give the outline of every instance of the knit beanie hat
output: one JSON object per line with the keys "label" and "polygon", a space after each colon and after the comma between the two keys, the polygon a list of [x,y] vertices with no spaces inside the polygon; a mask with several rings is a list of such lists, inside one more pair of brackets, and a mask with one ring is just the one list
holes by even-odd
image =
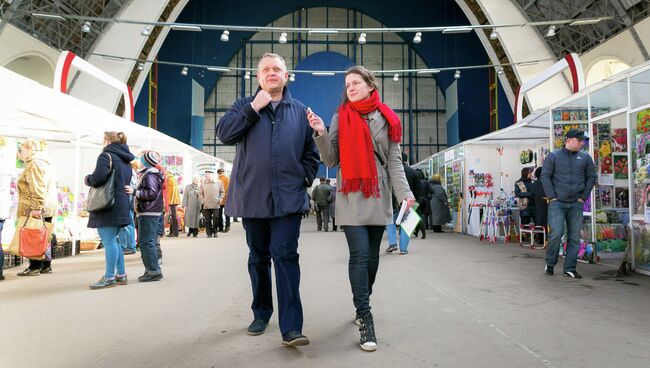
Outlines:
{"label": "knit beanie hat", "polygon": [[159,153],[155,151],[151,150],[152,151],[146,151],[142,154],[141,159],[142,164],[147,168],[155,167],[161,161],[161,157]]}

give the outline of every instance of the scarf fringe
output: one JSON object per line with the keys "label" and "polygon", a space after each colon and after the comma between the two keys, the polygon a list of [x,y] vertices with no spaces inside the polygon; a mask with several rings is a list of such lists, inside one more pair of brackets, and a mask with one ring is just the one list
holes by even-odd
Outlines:
{"label": "scarf fringe", "polygon": [[354,179],[342,179],[342,185],[340,191],[345,194],[347,194],[350,192],[356,192],[361,191],[366,198],[372,197],[379,198],[380,194],[378,185],[378,181],[368,178],[358,178]]}

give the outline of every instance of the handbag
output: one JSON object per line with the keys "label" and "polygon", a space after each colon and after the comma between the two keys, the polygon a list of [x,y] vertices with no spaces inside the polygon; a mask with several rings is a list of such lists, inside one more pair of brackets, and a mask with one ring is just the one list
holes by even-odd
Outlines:
{"label": "handbag", "polygon": [[[9,253],[14,254],[12,255],[27,257],[31,259],[38,260],[46,259],[50,241],[53,237],[53,228],[52,223],[44,222],[42,218],[38,219],[30,216],[20,216],[16,222],[16,228],[13,237],[9,246]],[[30,231],[23,232],[22,229],[31,230],[40,230],[45,226],[46,238],[45,252],[44,250],[35,256],[29,256],[22,254],[21,245],[24,244],[24,240],[21,243],[22,233],[29,234]],[[28,250],[28,253],[34,253]]]}
{"label": "handbag", "polygon": [[114,182],[115,170],[112,164],[112,160],[111,155],[107,153],[109,160],[109,173],[108,180],[103,184],[99,186],[90,188],[89,190],[86,209],[88,212],[95,213],[104,211],[112,208],[115,201],[115,186]]}
{"label": "handbag", "polygon": [[37,227],[33,227],[26,222],[31,218],[27,217],[18,231],[18,255],[23,257],[35,259],[43,258],[49,246],[49,241],[48,230],[41,215],[40,222]]}

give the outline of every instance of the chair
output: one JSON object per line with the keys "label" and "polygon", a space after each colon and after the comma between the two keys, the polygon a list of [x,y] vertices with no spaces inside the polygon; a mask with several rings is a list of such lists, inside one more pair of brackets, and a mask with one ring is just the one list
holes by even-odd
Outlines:
{"label": "chair", "polygon": [[[520,240],[519,242],[520,246],[526,246],[532,249],[544,249],[547,247],[546,234],[546,228],[542,226],[538,226],[531,224],[520,224],[519,234]],[[534,234],[543,234],[543,246],[539,247],[535,246],[534,241]],[[523,244],[523,236],[524,232],[530,234],[530,244]]]}

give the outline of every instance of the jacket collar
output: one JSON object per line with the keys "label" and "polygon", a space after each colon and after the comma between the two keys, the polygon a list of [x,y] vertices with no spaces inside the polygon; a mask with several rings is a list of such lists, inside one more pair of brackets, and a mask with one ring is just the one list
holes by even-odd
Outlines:
{"label": "jacket collar", "polygon": [[[292,99],[291,94],[288,88],[286,87],[287,86],[283,87],[283,96],[281,102],[280,100],[281,103],[292,104]],[[257,94],[261,89],[261,87],[259,85],[256,91],[253,95],[253,100]]]}

